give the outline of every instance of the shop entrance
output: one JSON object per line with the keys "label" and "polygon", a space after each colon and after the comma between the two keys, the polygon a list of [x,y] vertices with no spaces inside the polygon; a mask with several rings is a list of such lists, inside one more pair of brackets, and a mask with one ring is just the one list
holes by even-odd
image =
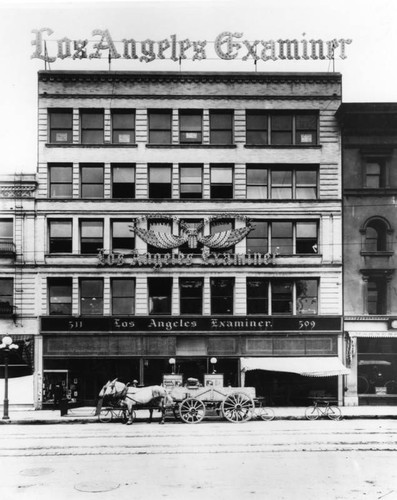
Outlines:
{"label": "shop entrance", "polygon": [[338,377],[309,377],[291,373],[260,370],[253,370],[246,373],[245,386],[255,387],[257,396],[266,398],[266,404],[273,406],[306,406],[313,402],[314,398],[327,398],[330,400],[338,400]]}

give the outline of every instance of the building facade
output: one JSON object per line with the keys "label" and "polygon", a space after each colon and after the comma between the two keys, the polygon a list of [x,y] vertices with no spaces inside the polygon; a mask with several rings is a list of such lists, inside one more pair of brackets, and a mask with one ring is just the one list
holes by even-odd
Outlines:
{"label": "building facade", "polygon": [[67,397],[81,404],[93,404],[107,379],[138,380],[141,385],[160,384],[164,373],[174,372],[203,381],[204,374],[214,371],[224,374],[224,384],[252,386],[273,405],[301,405],[318,396],[328,396],[344,404],[346,340],[342,322],[342,205],[341,136],[335,114],[341,103],[341,75],[334,73],[192,73],[44,71],[38,73],[38,163],[34,218],[34,250],[30,238],[26,243],[35,265],[34,289],[37,293],[26,297],[26,311],[35,311],[35,406],[42,407],[53,402],[55,385],[61,385]]}
{"label": "building facade", "polygon": [[396,172],[397,156],[397,107],[395,103],[347,103],[342,105],[338,113],[341,125],[343,141],[344,203],[344,302],[345,328],[348,338],[351,372],[347,378],[346,404],[397,404],[397,299],[396,294],[397,278],[395,274],[396,262],[395,250],[397,217],[395,211],[395,198],[397,191],[397,176]]}

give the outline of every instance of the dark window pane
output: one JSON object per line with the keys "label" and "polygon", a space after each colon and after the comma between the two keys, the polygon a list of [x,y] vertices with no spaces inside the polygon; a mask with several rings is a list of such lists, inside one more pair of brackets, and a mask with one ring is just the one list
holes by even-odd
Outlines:
{"label": "dark window pane", "polygon": [[112,297],[112,315],[131,315],[135,313],[135,280],[131,279],[111,279]]}
{"label": "dark window pane", "polygon": [[49,113],[50,140],[51,143],[71,143],[73,139],[72,121],[72,110],[59,110],[61,111],[50,110]]}
{"label": "dark window pane", "polygon": [[318,253],[317,230],[317,222],[296,222],[296,254],[305,253]]}
{"label": "dark window pane", "polygon": [[132,224],[132,220],[127,221],[112,221],[112,250],[121,252],[126,251],[132,251],[135,247],[135,242],[134,233],[129,229]]}
{"label": "dark window pane", "polygon": [[159,314],[171,315],[172,279],[172,278],[148,278],[149,294],[149,313],[154,315]]}
{"label": "dark window pane", "polygon": [[289,255],[293,253],[293,226],[291,222],[273,222],[271,228],[272,237],[271,240],[271,246],[272,252],[277,252],[284,255]]}
{"label": "dark window pane", "polygon": [[265,279],[247,278],[247,314],[250,315],[258,314],[267,315],[268,313],[268,283]]}
{"label": "dark window pane", "polygon": [[180,314],[202,315],[202,303],[203,281],[202,279],[180,279]]}
{"label": "dark window pane", "polygon": [[50,198],[72,198],[72,165],[49,165],[50,191]]}
{"label": "dark window pane", "polygon": [[292,283],[288,281],[282,280],[275,280],[272,284],[272,314],[292,314]]}
{"label": "dark window pane", "polygon": [[103,280],[86,279],[88,280],[81,280],[80,285],[80,297],[81,299],[80,304],[81,310],[81,314],[86,315],[103,315]]}
{"label": "dark window pane", "polygon": [[48,281],[49,310],[49,315],[72,315],[72,279],[52,279]]}
{"label": "dark window pane", "polygon": [[217,279],[211,279],[211,315],[222,314],[229,315],[233,314],[234,286],[234,278],[221,278]]}
{"label": "dark window pane", "polygon": [[72,253],[72,221],[68,221],[49,221],[49,231],[50,245],[49,249],[50,253]]}
{"label": "dark window pane", "polygon": [[246,239],[247,245],[247,252],[254,253],[268,253],[268,226],[267,222],[261,221],[253,221],[254,228],[248,234]]}

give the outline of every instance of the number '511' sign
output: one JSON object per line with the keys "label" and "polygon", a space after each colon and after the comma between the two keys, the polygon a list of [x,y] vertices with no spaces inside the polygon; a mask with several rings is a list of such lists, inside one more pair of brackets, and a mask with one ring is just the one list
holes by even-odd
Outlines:
{"label": "number '511' sign", "polygon": [[157,60],[166,60],[179,61],[188,59],[194,61],[204,60],[208,57],[229,60],[240,59],[244,61],[251,60],[257,61],[296,60],[314,60],[333,59],[337,56],[342,59],[347,59],[346,50],[348,45],[352,43],[352,39],[336,38],[326,41],[319,39],[299,39],[257,40],[251,41],[244,39],[244,34],[239,32],[223,32],[218,35],[213,42],[205,40],[193,41],[189,39],[179,39],[175,34],[158,41],[147,39],[139,42],[132,38],[114,42],[108,30],[93,29],[92,37],[99,37],[94,40],[83,39],[73,40],[66,37],[55,40],[49,38],[54,32],[49,28],[31,30],[35,37],[31,43],[35,46],[35,50],[31,57],[41,59],[47,62],[53,62],[59,59],[99,59],[103,57],[103,51],[110,59],[128,59],[147,63]]}

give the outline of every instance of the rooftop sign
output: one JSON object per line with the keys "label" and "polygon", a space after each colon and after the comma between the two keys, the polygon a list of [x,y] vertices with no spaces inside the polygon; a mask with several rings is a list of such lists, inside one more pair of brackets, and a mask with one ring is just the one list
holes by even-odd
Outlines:
{"label": "rooftop sign", "polygon": [[50,63],[68,58],[81,60],[86,59],[100,59],[107,56],[109,60],[118,59],[133,60],[147,63],[157,60],[169,60],[177,62],[184,60],[200,61],[209,58],[218,58],[224,60],[260,61],[295,60],[316,60],[333,59],[337,56],[341,59],[347,59],[346,50],[348,45],[352,43],[352,39],[336,38],[330,40],[312,39],[280,39],[274,40],[259,39],[251,41],[245,39],[243,33],[225,31],[216,36],[215,41],[182,39],[178,39],[176,33],[160,40],[147,39],[140,41],[131,38],[114,41],[108,30],[94,29],[92,35],[96,40],[81,39],[75,40],[65,37],[54,39],[50,38],[54,31],[49,28],[32,29],[35,38],[31,42],[35,49],[31,57],[40,59]]}

